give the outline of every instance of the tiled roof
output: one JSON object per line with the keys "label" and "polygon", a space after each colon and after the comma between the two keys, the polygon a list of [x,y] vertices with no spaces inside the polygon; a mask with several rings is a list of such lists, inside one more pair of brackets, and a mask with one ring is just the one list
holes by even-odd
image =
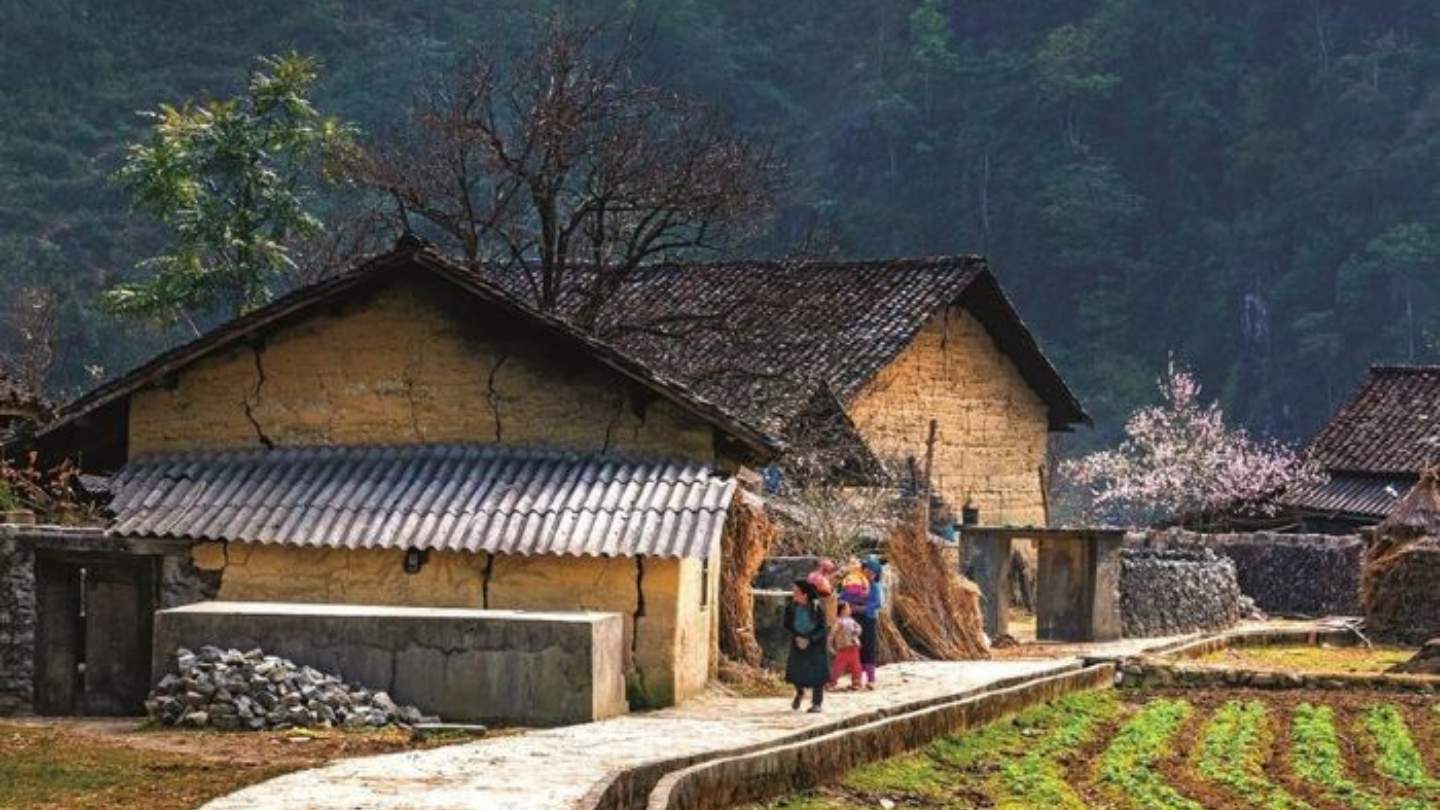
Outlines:
{"label": "tiled roof", "polygon": [[1326,470],[1414,476],[1425,466],[1440,461],[1440,366],[1374,366],[1358,392],[1317,436],[1310,446],[1310,457]]}
{"label": "tiled roof", "polygon": [[[349,272],[298,289],[258,309],[226,323],[196,339],[161,354],[129,372],[90,391],[59,410],[57,420],[46,427],[44,433],[54,434],[95,421],[93,414],[122,404],[133,392],[173,374],[216,351],[324,305],[336,297],[406,273],[428,272],[453,284],[459,294],[490,304],[535,325],[537,329],[568,342],[594,359],[651,390],[739,441],[762,459],[781,450],[783,443],[726,407],[695,393],[677,378],[667,376],[620,347],[586,334],[562,319],[533,309],[499,286],[414,241],[402,241],[394,250],[373,258]],[[124,420],[111,413],[111,431],[125,431]],[[84,444],[94,444],[93,437]]]}
{"label": "tiled roof", "polygon": [[318,447],[163,455],[132,460],[111,482],[112,533],[123,536],[247,542],[330,548],[409,548],[530,555],[706,557],[716,546],[737,483],[696,463],[576,455],[560,451],[497,445],[426,445],[422,446]]}
{"label": "tiled roof", "polygon": [[1345,515],[1379,520],[1386,517],[1403,496],[1415,484],[1416,476],[1372,476],[1335,473],[1322,482],[1297,488],[1284,494],[1279,500],[1283,507],[1309,513],[1327,515]]}
{"label": "tiled roof", "polygon": [[[1043,353],[979,256],[948,256],[874,261],[755,261],[723,263],[656,264],[638,269],[605,304],[594,328],[595,333],[664,374],[684,382],[691,390],[774,432],[782,432],[818,391],[825,387],[846,404],[914,339],[921,329],[948,304],[962,303],[976,315],[1050,408],[1052,428],[1089,420],[1080,405]],[[561,300],[560,311],[573,318],[585,304],[576,284]],[[514,294],[525,296],[529,285],[518,270],[505,279]]]}

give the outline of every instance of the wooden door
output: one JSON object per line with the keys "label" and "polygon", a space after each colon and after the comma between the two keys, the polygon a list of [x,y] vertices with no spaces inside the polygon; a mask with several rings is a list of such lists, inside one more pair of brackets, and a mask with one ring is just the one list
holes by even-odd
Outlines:
{"label": "wooden door", "polygon": [[84,702],[85,713],[92,715],[141,715],[150,684],[151,634],[155,604],[153,589],[153,568],[147,558],[86,566]]}
{"label": "wooden door", "polygon": [[79,566],[41,557],[36,559],[37,619],[35,670],[35,710],[42,715],[74,715],[80,707],[82,686],[80,666],[84,647],[84,629],[82,611],[81,570]]}

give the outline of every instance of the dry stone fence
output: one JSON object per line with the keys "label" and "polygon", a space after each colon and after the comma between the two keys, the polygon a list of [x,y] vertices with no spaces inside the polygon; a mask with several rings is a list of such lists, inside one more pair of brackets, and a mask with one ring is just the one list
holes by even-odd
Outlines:
{"label": "dry stone fence", "polygon": [[1164,549],[1208,549],[1233,561],[1240,589],[1264,612],[1271,615],[1300,616],[1361,615],[1359,598],[1364,541],[1359,535],[1291,534],[1268,532],[1205,534],[1174,529],[1127,535],[1127,545]]}
{"label": "dry stone fence", "polygon": [[1128,548],[1121,551],[1121,614],[1124,636],[1129,637],[1152,637],[1226,629],[1237,623],[1249,610],[1237,580],[1235,563],[1207,549],[1174,549]]}

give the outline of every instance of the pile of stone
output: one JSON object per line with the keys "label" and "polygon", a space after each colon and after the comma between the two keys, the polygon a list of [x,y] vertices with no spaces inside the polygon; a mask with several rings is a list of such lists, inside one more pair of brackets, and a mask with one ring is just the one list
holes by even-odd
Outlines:
{"label": "pile of stone", "polygon": [[1231,627],[1254,610],[1254,604],[1241,594],[1234,562],[1207,549],[1133,549],[1122,549],[1120,588],[1122,626],[1125,637],[1151,637],[1220,630]]}
{"label": "pile of stone", "polygon": [[394,724],[414,727],[424,719],[417,708],[397,705],[388,694],[345,683],[339,678],[279,657],[266,655],[258,649],[247,652],[204,646],[197,653],[181,647],[176,654],[177,672],[165,675],[145,703],[149,717],[159,724],[225,730],[277,730],[302,727],[381,727]]}

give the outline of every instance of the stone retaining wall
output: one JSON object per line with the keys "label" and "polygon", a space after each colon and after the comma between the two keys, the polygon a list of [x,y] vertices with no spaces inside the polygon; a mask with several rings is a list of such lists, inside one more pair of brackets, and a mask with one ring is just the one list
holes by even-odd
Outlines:
{"label": "stone retaining wall", "polygon": [[1173,529],[1133,534],[1127,537],[1127,544],[1157,548],[1208,548],[1235,561],[1239,585],[1243,593],[1253,599],[1261,610],[1273,615],[1308,616],[1361,615],[1359,595],[1364,542],[1359,535],[1288,534],[1268,532],[1206,534]]}
{"label": "stone retaining wall", "polygon": [[0,716],[30,712],[33,708],[34,644],[36,625],[34,562],[32,549],[11,534],[0,534]]}
{"label": "stone retaining wall", "polygon": [[1317,673],[1259,670],[1168,662],[1146,659],[1132,659],[1121,663],[1117,685],[1129,688],[1152,689],[1190,688],[1201,689],[1232,688],[1349,690],[1360,689],[1427,694],[1440,693],[1440,676],[1394,674]]}
{"label": "stone retaining wall", "polygon": [[756,802],[814,787],[857,767],[904,753],[942,736],[973,729],[1042,702],[1053,700],[1072,692],[1111,687],[1116,673],[1113,664],[1103,664],[1076,671],[1060,674],[886,718],[804,740],[728,758],[716,759],[667,774],[657,783],[646,806],[648,810],[717,810],[748,802]]}
{"label": "stone retaining wall", "polygon": [[1207,549],[1170,549],[1128,548],[1121,551],[1120,599],[1123,636],[1133,638],[1154,637],[1226,629],[1236,624],[1244,615],[1245,609],[1234,562]]}

